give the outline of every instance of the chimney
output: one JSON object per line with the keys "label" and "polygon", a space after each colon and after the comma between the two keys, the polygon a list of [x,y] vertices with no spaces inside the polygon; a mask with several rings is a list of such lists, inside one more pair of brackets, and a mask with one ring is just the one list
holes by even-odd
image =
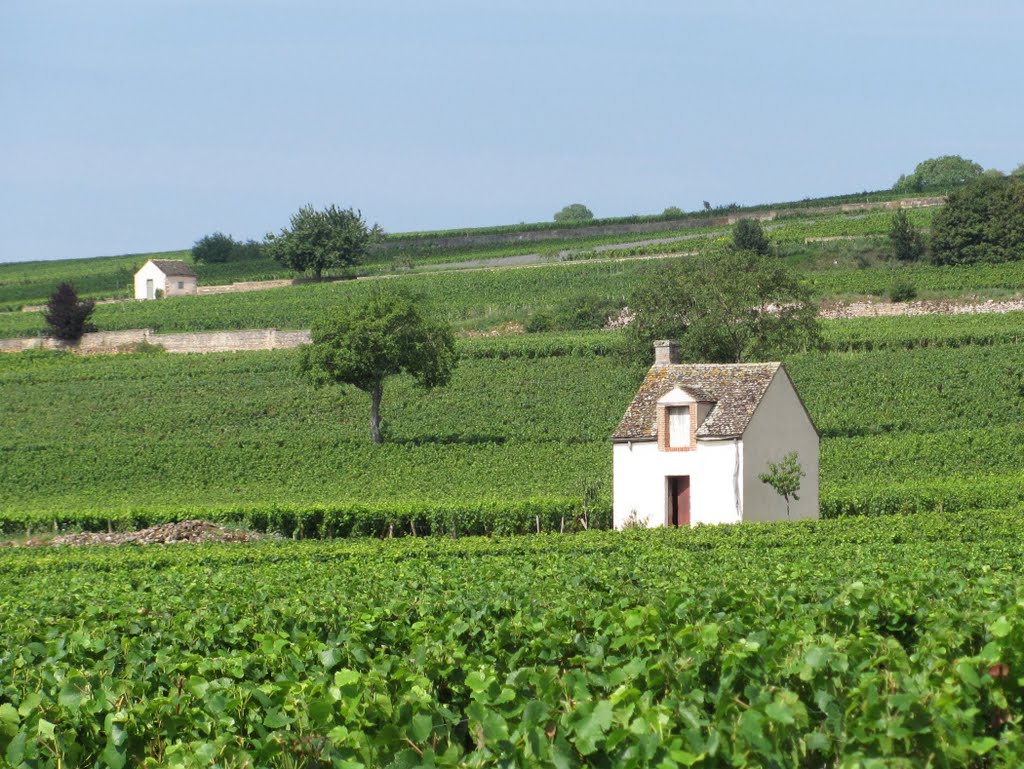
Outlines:
{"label": "chimney", "polygon": [[659,340],[654,342],[655,354],[654,365],[667,365],[679,363],[679,349],[678,342],[674,340]]}

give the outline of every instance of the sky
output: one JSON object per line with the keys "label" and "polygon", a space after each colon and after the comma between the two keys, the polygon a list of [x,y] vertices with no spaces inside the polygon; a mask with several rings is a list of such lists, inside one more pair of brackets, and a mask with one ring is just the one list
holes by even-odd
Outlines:
{"label": "sky", "polygon": [[0,262],[178,250],[215,231],[258,240],[287,226],[302,205],[353,207],[390,232],[547,221],[564,205],[581,201],[600,217],[739,203],[744,205],[888,188],[923,159],[954,153],[1007,173],[1024,161],[1024,101],[1021,97],[1023,4],[1010,0],[826,3],[808,0],[710,2],[575,0],[407,0],[1,0],[0,5]]}

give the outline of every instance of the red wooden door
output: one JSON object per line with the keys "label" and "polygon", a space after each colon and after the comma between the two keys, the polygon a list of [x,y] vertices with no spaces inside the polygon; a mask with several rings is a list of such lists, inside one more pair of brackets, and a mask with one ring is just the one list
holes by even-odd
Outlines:
{"label": "red wooden door", "polygon": [[678,527],[688,527],[690,523],[690,476],[675,476],[669,478],[670,525]]}

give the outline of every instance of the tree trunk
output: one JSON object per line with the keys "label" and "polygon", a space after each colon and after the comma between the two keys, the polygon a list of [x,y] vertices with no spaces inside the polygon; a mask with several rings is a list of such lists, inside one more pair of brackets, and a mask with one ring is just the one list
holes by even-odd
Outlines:
{"label": "tree trunk", "polygon": [[379,383],[372,388],[371,393],[371,412],[370,427],[372,440],[374,444],[382,444],[382,437],[380,429],[380,407],[383,390],[383,384]]}

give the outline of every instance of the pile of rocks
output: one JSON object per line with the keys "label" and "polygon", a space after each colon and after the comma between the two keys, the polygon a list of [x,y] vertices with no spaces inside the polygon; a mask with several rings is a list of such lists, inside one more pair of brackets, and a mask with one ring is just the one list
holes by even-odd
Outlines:
{"label": "pile of rocks", "polygon": [[70,533],[47,539],[30,539],[25,542],[24,546],[64,545],[137,544],[142,545],[157,544],[217,542],[248,542],[262,539],[264,535],[229,528],[212,522],[200,520],[189,520],[164,524],[133,532],[113,532],[109,533],[91,532]]}

